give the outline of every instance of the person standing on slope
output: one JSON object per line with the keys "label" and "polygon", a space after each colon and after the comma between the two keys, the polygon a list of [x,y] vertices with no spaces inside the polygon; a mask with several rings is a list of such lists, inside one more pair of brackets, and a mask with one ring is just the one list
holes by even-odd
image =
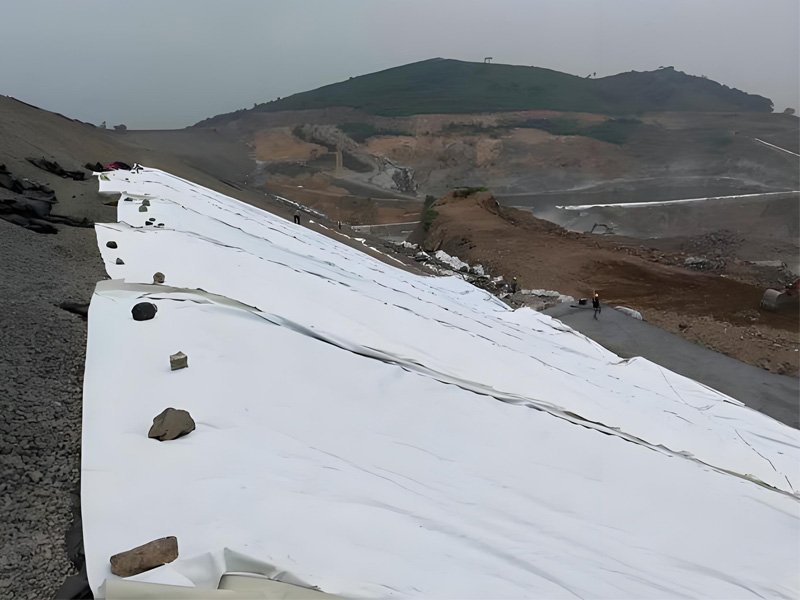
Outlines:
{"label": "person standing on slope", "polygon": [[598,315],[601,311],[601,307],[600,303],[599,294],[595,292],[592,300],[592,304],[594,311],[594,319],[598,319]]}

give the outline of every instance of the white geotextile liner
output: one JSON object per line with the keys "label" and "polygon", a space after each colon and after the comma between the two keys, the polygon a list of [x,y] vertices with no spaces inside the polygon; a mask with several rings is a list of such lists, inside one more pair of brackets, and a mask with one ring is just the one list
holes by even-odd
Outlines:
{"label": "white geotextile liner", "polygon": [[[398,270],[316,233],[161,172],[108,174],[100,189],[150,197],[148,212],[139,213],[140,198],[118,203],[121,225],[97,226],[99,244],[111,277],[149,284],[155,271],[165,272],[168,285],[219,294],[248,306],[224,303],[204,293],[177,294],[148,285],[138,291],[108,283],[93,298],[90,314],[84,413],[83,481],[84,533],[90,580],[94,589],[108,574],[108,556],[158,536],[178,535],[182,558],[144,577],[174,583],[214,585],[214,569],[189,568],[191,556],[223,570],[220,552],[227,547],[284,570],[329,592],[347,595],[449,597],[592,596],[596,597],[797,595],[798,522],[798,432],[699,384],[643,360],[624,361],[559,322],[529,310],[509,311],[492,297],[459,280],[421,277]],[[189,409],[199,425],[187,438],[161,444],[145,437],[152,418],[167,406]],[[153,321],[136,323],[129,308],[150,289],[160,310]],[[189,355],[189,369],[171,374],[167,356],[180,349]],[[151,216],[166,228],[142,227]],[[746,480],[754,477],[780,492]]]}

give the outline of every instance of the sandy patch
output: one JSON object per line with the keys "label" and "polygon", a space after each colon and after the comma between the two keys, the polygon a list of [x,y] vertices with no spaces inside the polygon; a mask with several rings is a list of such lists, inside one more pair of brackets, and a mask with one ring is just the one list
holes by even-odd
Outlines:
{"label": "sandy patch", "polygon": [[306,161],[311,160],[323,154],[327,153],[327,149],[319,145],[303,141],[293,135],[290,128],[265,129],[256,133],[253,141],[253,145],[256,159],[262,161]]}

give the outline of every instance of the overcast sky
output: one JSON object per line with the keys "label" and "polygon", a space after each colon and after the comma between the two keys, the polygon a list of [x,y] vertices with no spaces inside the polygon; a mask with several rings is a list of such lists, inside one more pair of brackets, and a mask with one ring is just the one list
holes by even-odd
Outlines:
{"label": "overcast sky", "polygon": [[434,57],[481,61],[488,54],[497,63],[536,65],[579,75],[597,72],[598,76],[633,70],[650,70],[666,65],[773,99],[776,110],[798,106],[800,3],[796,0],[142,0],[1,0],[0,93],[89,122],[125,123],[134,128],[179,128],[214,115],[385,68]]}

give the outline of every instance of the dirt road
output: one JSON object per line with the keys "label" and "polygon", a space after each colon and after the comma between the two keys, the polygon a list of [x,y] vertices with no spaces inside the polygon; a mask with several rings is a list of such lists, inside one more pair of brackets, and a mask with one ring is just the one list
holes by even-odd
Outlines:
{"label": "dirt road", "polygon": [[623,357],[641,356],[678,373],[701,382],[745,403],[749,406],[795,428],[800,427],[800,378],[770,373],[690,342],[651,324],[630,317],[608,305],[601,313],[599,319],[594,319],[592,309],[561,304],[544,312],[567,324]]}

